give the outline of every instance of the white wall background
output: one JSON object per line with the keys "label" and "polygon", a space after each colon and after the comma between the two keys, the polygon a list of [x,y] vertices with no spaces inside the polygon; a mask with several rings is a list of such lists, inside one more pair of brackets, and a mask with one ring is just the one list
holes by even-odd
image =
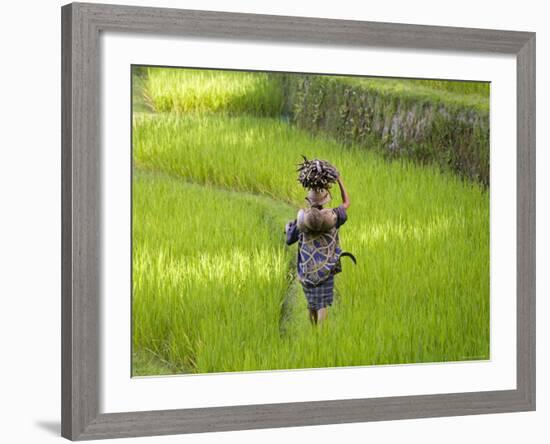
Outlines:
{"label": "white wall background", "polygon": [[[64,3],[57,0],[8,2],[2,7],[0,86],[0,299],[0,399],[2,422],[0,433],[3,442],[18,443],[59,442],[60,400],[60,6]],[[550,116],[548,110],[550,67],[548,56],[550,49],[550,22],[544,2],[527,0],[510,5],[495,0],[485,2],[466,0],[459,2],[388,0],[383,2],[284,0],[269,3],[250,0],[171,0],[118,1],[125,4],[319,17],[532,31],[537,32],[537,146],[537,182],[538,271],[537,294],[538,412],[369,423],[131,439],[124,442],[159,443],[177,442],[198,443],[228,442],[237,443],[313,441],[322,442],[384,442],[435,443],[490,442],[509,443],[521,441],[532,443],[547,442],[550,416],[549,350],[550,324],[543,319],[550,305],[546,297],[550,289],[548,269],[550,240],[547,228],[550,223],[549,200],[543,190],[550,188],[550,177],[544,169],[550,164],[549,139],[545,123]]]}

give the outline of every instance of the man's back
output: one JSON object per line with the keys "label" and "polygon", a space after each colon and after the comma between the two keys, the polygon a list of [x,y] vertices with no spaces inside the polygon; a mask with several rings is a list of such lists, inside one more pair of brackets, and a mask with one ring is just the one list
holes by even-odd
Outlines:
{"label": "man's back", "polygon": [[322,232],[312,231],[307,228],[308,223],[298,224],[298,217],[300,217],[300,213],[295,221],[291,222],[287,231],[287,244],[291,244],[298,241],[298,251],[297,266],[298,277],[302,283],[312,286],[317,285],[330,277],[330,275],[341,271],[339,261],[342,251],[339,244],[339,236],[338,231],[340,226],[346,222],[347,216],[345,208],[341,205],[331,209],[335,215],[335,221],[334,226],[327,231]]}

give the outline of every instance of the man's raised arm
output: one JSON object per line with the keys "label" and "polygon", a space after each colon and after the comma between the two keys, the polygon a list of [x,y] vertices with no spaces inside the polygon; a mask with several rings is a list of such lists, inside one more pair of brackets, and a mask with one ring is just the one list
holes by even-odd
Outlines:
{"label": "man's raised arm", "polygon": [[343,206],[346,210],[349,208],[350,204],[350,199],[346,189],[345,189],[341,176],[339,176],[337,180],[338,184],[340,188],[342,200],[343,202]]}

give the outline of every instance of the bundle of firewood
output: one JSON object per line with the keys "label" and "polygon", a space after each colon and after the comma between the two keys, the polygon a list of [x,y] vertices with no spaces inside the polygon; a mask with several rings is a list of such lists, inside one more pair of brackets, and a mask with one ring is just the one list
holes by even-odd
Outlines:
{"label": "bundle of firewood", "polygon": [[304,161],[298,165],[298,180],[305,189],[329,189],[331,185],[337,181],[339,174],[336,168],[327,161],[317,159],[309,160],[302,154]]}

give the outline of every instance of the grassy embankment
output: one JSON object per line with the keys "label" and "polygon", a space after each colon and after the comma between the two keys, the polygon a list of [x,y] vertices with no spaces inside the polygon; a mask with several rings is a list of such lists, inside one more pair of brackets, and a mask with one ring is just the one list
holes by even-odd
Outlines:
{"label": "grassy embankment", "polygon": [[450,172],[465,179],[478,182],[487,187],[490,183],[489,134],[489,83],[457,82],[326,76],[318,75],[299,76],[279,74],[272,79],[281,85],[284,98],[284,111],[289,114],[294,125],[313,134],[323,134],[336,140],[345,146],[355,145],[371,150],[375,149],[387,159],[407,159],[419,164],[438,165],[441,170]]}

